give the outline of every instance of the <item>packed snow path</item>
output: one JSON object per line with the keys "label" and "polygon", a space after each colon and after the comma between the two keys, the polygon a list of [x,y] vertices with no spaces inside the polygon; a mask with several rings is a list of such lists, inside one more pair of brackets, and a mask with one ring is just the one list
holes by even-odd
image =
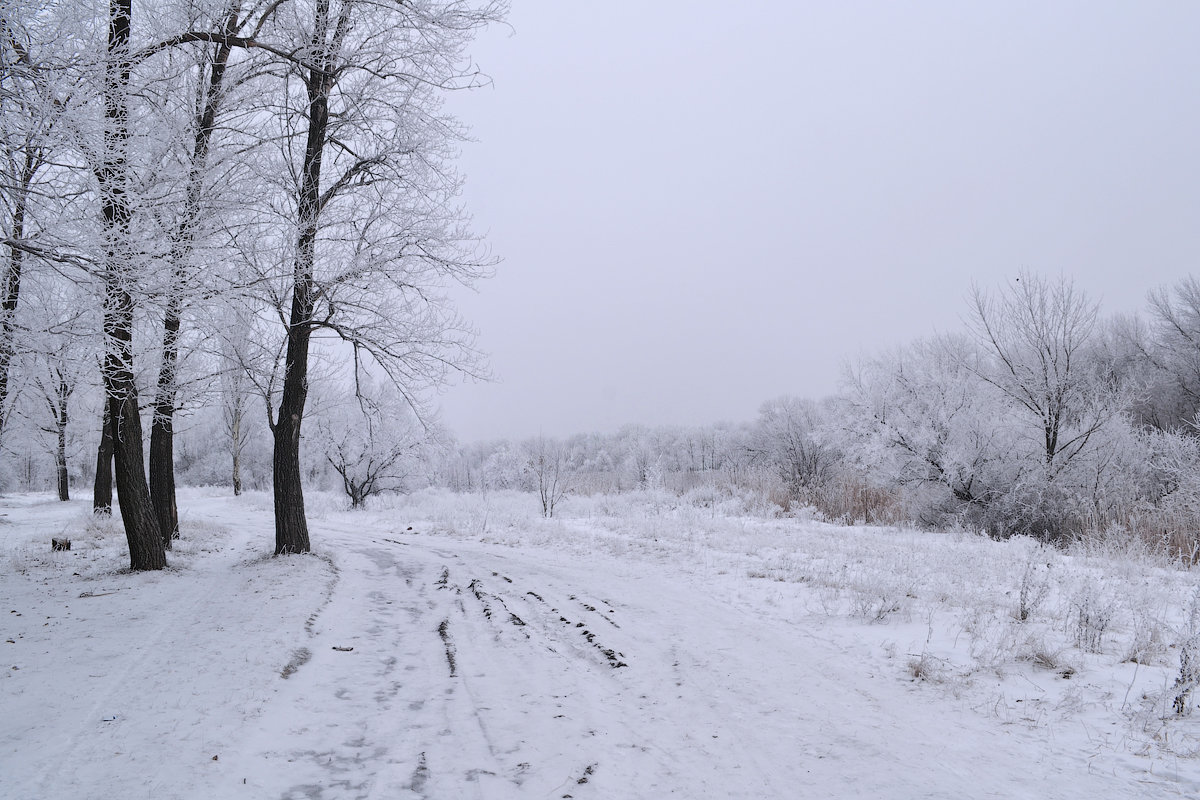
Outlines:
{"label": "packed snow path", "polygon": [[[7,706],[0,738],[0,796],[18,798],[422,798],[1040,798],[1186,797],[1196,786],[1158,778],[1069,747],[1061,749],[1047,730],[998,723],[933,691],[878,673],[840,630],[809,616],[793,619],[713,597],[702,581],[634,560],[505,546],[356,524],[353,514],[313,525],[319,556],[262,557],[263,526],[228,508],[229,541],[195,556],[182,574],[118,576],[110,593],[45,585],[42,599],[25,595],[21,647],[66,645],[50,674],[11,676],[0,685]],[[23,702],[23,679],[60,687],[46,709]]]}

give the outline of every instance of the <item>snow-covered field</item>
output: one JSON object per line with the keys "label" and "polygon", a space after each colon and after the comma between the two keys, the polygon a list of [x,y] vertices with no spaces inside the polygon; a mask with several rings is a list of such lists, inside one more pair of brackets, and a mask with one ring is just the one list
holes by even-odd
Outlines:
{"label": "snow-covered field", "polygon": [[[1200,796],[1200,712],[1179,718],[1172,709],[1198,576],[1119,543],[1060,553],[1023,539],[1000,543],[966,534],[838,527],[748,513],[735,499],[695,504],[657,493],[568,500],[559,519],[542,520],[530,495],[421,493],[362,512],[342,511],[339,499],[315,494],[309,501],[315,554],[272,559],[270,497],[191,490],[182,494],[183,534],[162,574],[129,574],[119,524],[92,521],[86,505],[33,496],[0,497],[0,798],[517,798],[1139,798]],[[50,538],[71,537],[73,550],[50,553]]]}

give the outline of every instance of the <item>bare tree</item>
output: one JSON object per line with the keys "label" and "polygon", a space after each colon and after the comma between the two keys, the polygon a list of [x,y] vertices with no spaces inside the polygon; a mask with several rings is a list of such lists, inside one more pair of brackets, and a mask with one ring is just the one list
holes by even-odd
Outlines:
{"label": "bare tree", "polygon": [[53,455],[56,469],[56,482],[59,501],[69,501],[69,481],[67,459],[67,430],[70,419],[70,400],[76,389],[77,376],[72,373],[68,365],[59,360],[51,359],[47,365],[45,379],[40,375],[34,381],[48,410],[51,424],[41,429],[54,435]]}
{"label": "bare tree", "polygon": [[105,353],[102,370],[113,436],[116,487],[133,570],[157,570],[166,566],[165,550],[149,493],[144,464],[143,436],[133,360],[134,300],[133,287],[136,283],[130,230],[133,214],[130,193],[129,139],[129,95],[132,66],[131,42],[132,0],[110,0],[103,90],[104,112],[102,153],[95,170],[100,192],[104,255],[104,324]]}
{"label": "bare tree", "polygon": [[837,426],[850,455],[863,472],[882,482],[916,491],[935,489],[936,493],[918,505],[917,513],[923,523],[940,524],[945,516],[984,510],[1013,478],[1011,461],[1004,457],[1014,450],[1004,404],[974,374],[975,348],[958,336],[919,341],[890,353],[861,361],[845,378]]}
{"label": "bare tree", "polygon": [[230,0],[216,29],[227,37],[203,49],[197,66],[198,88],[181,210],[169,233],[166,263],[170,276],[164,313],[162,345],[151,429],[149,472],[151,495],[165,548],[178,534],[178,514],[175,486],[174,459],[174,416],[177,403],[180,333],[188,283],[194,282],[195,271],[190,262],[202,209],[202,202],[209,162],[209,153],[220,107],[225,94],[225,77],[233,47],[229,40],[252,18],[239,19],[242,2]]}
{"label": "bare tree", "polygon": [[[356,362],[374,362],[411,398],[425,385],[439,383],[449,368],[468,368],[473,356],[469,334],[450,311],[440,288],[447,279],[468,282],[482,274],[486,265],[472,250],[473,241],[453,200],[459,183],[449,166],[448,143],[461,135],[455,122],[439,112],[441,90],[476,85],[476,72],[460,55],[475,31],[503,13],[502,2],[485,0],[478,5],[432,0],[394,5],[367,0],[317,0],[303,7],[309,16],[304,27],[291,29],[277,19],[263,31],[293,43],[277,49],[304,53],[304,63],[288,74],[289,105],[282,120],[293,145],[287,175],[294,175],[294,240],[289,250],[292,269],[271,297],[286,331],[282,387],[271,423],[275,442],[273,465],[277,554],[310,550],[300,467],[301,427],[307,401],[310,354],[315,334],[326,333],[349,343]],[[303,91],[291,91],[298,77]]]}
{"label": "bare tree", "polygon": [[1109,402],[1103,402],[1098,394],[1102,388],[1088,362],[1088,343],[1096,328],[1098,306],[1064,277],[1052,282],[1024,272],[996,296],[976,287],[972,294],[970,328],[981,345],[991,357],[990,363],[967,365],[978,377],[996,388],[1027,415],[1037,431],[1044,463],[1051,478],[1087,447],[1090,439],[1116,411]]}
{"label": "bare tree", "polygon": [[544,517],[553,518],[557,504],[566,496],[570,488],[571,471],[565,448],[558,440],[539,435],[525,442],[523,448],[525,459],[524,469],[532,476],[538,493]]}
{"label": "bare tree", "polygon": [[326,459],[338,475],[354,510],[361,508],[367,499],[379,493],[405,490],[410,475],[417,467],[421,450],[426,438],[424,429],[404,406],[393,398],[380,401],[360,395],[357,402],[343,403],[326,410],[317,423],[317,446],[323,450]]}
{"label": "bare tree", "polygon": [[7,251],[0,272],[0,430],[2,434],[10,388],[10,373],[14,358],[19,354],[17,317],[28,255],[35,237],[44,232],[43,220],[52,220],[55,227],[63,227],[63,208],[74,192],[61,184],[51,189],[44,179],[48,172],[63,172],[51,163],[63,148],[60,122],[71,102],[62,63],[51,63],[55,49],[71,46],[61,30],[56,29],[44,3],[35,0],[31,3],[11,2],[0,9],[0,237]]}
{"label": "bare tree", "polygon": [[1160,427],[1193,430],[1189,425],[1200,411],[1200,281],[1190,275],[1171,288],[1159,288],[1149,294],[1149,306],[1151,325],[1147,335],[1135,338],[1131,336],[1142,356],[1158,370],[1159,374],[1166,377],[1166,385],[1159,387],[1158,395],[1172,395],[1176,397],[1172,414],[1160,421]]}
{"label": "bare tree", "polygon": [[755,459],[770,466],[794,495],[799,496],[804,490],[817,488],[829,478],[838,459],[838,454],[821,439],[820,434],[824,413],[814,401],[793,397],[782,397],[763,404],[748,446]]}

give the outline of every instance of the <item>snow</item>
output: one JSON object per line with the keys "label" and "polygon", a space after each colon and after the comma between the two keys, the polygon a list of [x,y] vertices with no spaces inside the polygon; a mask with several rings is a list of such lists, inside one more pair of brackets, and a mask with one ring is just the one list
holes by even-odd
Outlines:
{"label": "snow", "polygon": [[[92,520],[86,505],[27,495],[0,498],[0,633],[0,796],[18,798],[761,798],[1188,798],[1200,793],[1200,714],[1175,718],[1170,708],[1194,574],[1124,544],[1060,553],[1023,539],[1000,543],[965,534],[836,527],[804,519],[771,519],[734,503],[693,505],[660,493],[566,500],[562,519],[542,520],[530,495],[463,496],[431,491],[350,513],[331,495],[309,498],[314,555],[271,558],[270,497],[188,489],[181,494],[182,534],[165,573],[129,573],[119,523]],[[1021,581],[1046,589],[1025,622],[1015,618]],[[49,539],[71,537],[72,551],[50,553]]]}

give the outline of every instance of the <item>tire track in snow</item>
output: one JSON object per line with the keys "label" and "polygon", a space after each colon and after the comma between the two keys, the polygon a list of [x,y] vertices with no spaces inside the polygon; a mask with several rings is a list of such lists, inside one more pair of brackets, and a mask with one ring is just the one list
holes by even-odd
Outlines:
{"label": "tire track in snow", "polygon": [[[577,685],[599,683],[601,661],[590,656],[557,621],[543,627],[532,606],[525,606],[524,595],[499,573],[490,576],[485,564],[472,563],[460,583],[451,583],[475,603],[464,603],[457,624],[464,632],[456,639],[460,665],[459,683],[447,708],[455,736],[474,740],[474,754],[463,760],[460,754],[443,754],[475,765],[470,767],[449,762],[438,796],[451,796],[462,789],[461,782],[477,786],[480,796],[540,796],[563,781],[563,777],[596,767],[588,761],[587,740],[599,726],[593,710],[601,706],[591,697],[581,699]],[[507,618],[495,613],[496,606],[506,608]],[[464,732],[463,719],[471,723]]]}
{"label": "tire track in snow", "polygon": [[[1000,788],[1006,793],[1038,793],[1037,743],[926,702],[915,694],[899,704],[894,687],[881,694],[867,666],[810,625],[763,618],[713,598],[703,588],[642,565],[570,565],[555,554],[505,549],[475,542],[369,540],[358,531],[321,531],[343,576],[314,636],[312,661],[288,682],[239,768],[251,776],[248,790],[226,785],[208,796],[323,800],[474,797],[769,798],[827,796],[828,787],[841,787],[844,797],[980,797],[978,778],[962,766],[984,746],[1012,776]],[[615,669],[582,631],[626,658],[629,666]],[[920,727],[930,741],[912,741],[912,720],[932,714],[944,725]],[[1096,797],[1095,786],[1082,782],[1073,797]],[[448,669],[447,641],[453,645],[455,672]]]}
{"label": "tire track in snow", "polygon": [[[325,613],[313,644],[313,660],[294,675],[277,705],[280,711],[250,749],[261,751],[239,766],[243,771],[292,773],[279,780],[260,779],[255,789],[265,796],[360,797],[364,798],[538,795],[570,776],[597,769],[595,756],[586,752],[588,739],[611,725],[594,719],[593,708],[603,708],[603,698],[590,686],[600,683],[612,669],[574,628],[567,629],[556,617],[538,625],[545,613],[501,575],[439,548],[364,541],[347,533],[330,545],[343,575],[355,574],[355,580],[341,583]],[[334,644],[355,647],[349,654],[332,651]],[[297,717],[313,721],[300,725],[288,721]]]}

